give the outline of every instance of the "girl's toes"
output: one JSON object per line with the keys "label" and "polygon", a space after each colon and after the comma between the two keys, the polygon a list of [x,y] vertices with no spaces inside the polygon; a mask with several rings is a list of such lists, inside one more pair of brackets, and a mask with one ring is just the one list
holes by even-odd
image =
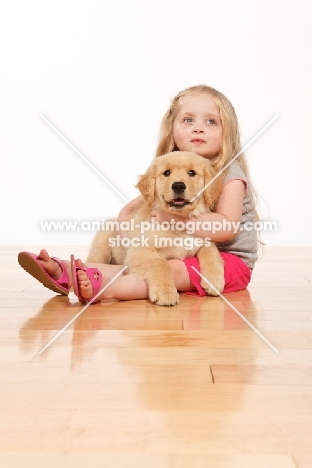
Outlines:
{"label": "girl's toes", "polygon": [[76,266],[80,268],[81,268],[85,267],[85,263],[84,265],[81,259],[77,259],[76,262]]}
{"label": "girl's toes", "polygon": [[86,298],[91,298],[93,294],[93,290],[92,285],[88,277],[84,271],[82,270],[78,270],[77,273],[78,288],[81,295]]}

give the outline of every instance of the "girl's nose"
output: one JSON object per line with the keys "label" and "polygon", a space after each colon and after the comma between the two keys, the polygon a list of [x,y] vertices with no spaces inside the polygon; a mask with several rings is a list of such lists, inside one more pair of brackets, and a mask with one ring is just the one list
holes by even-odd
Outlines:
{"label": "girl's nose", "polygon": [[203,123],[199,120],[194,120],[193,127],[193,133],[203,133],[204,131]]}
{"label": "girl's nose", "polygon": [[204,131],[202,127],[198,125],[196,125],[195,127],[194,125],[193,132],[196,133],[203,133]]}

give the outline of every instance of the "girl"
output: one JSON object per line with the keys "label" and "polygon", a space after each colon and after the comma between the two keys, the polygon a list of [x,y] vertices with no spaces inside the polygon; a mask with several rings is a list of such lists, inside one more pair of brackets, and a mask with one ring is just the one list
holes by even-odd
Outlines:
{"label": "girl", "polygon": [[[205,213],[198,218],[194,219],[195,235],[204,238],[208,237],[217,244],[224,263],[225,292],[238,291],[247,287],[257,256],[257,233],[252,227],[257,218],[255,207],[256,198],[251,183],[244,154],[234,157],[242,150],[237,118],[234,108],[227,98],[221,93],[213,88],[203,85],[199,85],[182,90],[173,100],[162,121],[156,156],[177,150],[194,152],[201,156],[210,160],[223,179],[223,188],[216,204],[214,212]],[[49,256],[46,250],[41,250],[39,256],[25,252],[19,253],[19,264],[47,287],[60,294],[68,294],[72,282],[76,294],[81,302],[88,302],[106,286],[105,290],[95,299],[109,301],[143,299],[148,298],[147,286],[142,276],[136,273],[121,272],[123,266],[100,264],[82,264],[81,260],[63,261]],[[206,295],[200,284],[200,276],[193,270],[192,266],[200,271],[199,263],[196,257],[182,260],[176,259],[169,260],[176,286],[178,291],[198,295]],[[125,206],[117,217],[119,222],[126,221],[143,201],[140,196]],[[173,216],[155,210],[152,214],[154,222],[170,222]],[[207,222],[211,223],[212,229],[207,231]],[[201,221],[206,229],[198,229]],[[110,282],[117,274],[121,274],[114,281]]]}

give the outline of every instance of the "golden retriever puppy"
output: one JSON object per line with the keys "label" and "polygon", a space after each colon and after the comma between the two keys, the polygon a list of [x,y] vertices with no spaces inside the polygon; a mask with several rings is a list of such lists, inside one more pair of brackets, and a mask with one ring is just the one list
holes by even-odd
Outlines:
{"label": "golden retriever puppy", "polygon": [[[91,246],[87,262],[92,263],[96,262],[100,263],[123,264],[128,266],[130,272],[139,272],[147,282],[150,301],[159,305],[168,306],[177,304],[179,297],[167,259],[197,256],[199,260],[201,273],[214,287],[213,289],[205,280],[200,281],[202,286],[210,295],[215,296],[222,292],[224,285],[224,274],[223,263],[216,246],[208,239],[196,238],[193,234],[193,224],[186,222],[191,217],[193,222],[201,214],[212,209],[219,195],[221,188],[221,182],[218,178],[206,187],[215,175],[209,161],[191,152],[182,152],[176,151],[155,158],[145,174],[140,177],[137,186],[145,200],[126,225],[127,232],[126,237],[118,235],[118,224],[116,220],[107,220],[106,224],[109,228],[97,232]],[[162,210],[173,215],[175,219],[180,216],[182,222],[170,223],[152,223],[151,213],[153,209]]]}

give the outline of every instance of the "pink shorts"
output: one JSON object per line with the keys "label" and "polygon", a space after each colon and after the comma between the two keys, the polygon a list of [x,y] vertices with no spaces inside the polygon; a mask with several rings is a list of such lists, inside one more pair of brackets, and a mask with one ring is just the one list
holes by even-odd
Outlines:
{"label": "pink shorts", "polygon": [[[225,285],[223,291],[223,293],[239,291],[246,288],[250,281],[252,270],[236,255],[226,252],[219,252],[224,262],[224,273]],[[197,257],[191,257],[183,260],[187,268],[190,279],[197,291],[191,291],[186,293],[186,294],[198,296],[203,296],[207,295],[206,291],[200,286],[201,278],[191,267],[194,266],[199,272],[200,270],[199,262]]]}

